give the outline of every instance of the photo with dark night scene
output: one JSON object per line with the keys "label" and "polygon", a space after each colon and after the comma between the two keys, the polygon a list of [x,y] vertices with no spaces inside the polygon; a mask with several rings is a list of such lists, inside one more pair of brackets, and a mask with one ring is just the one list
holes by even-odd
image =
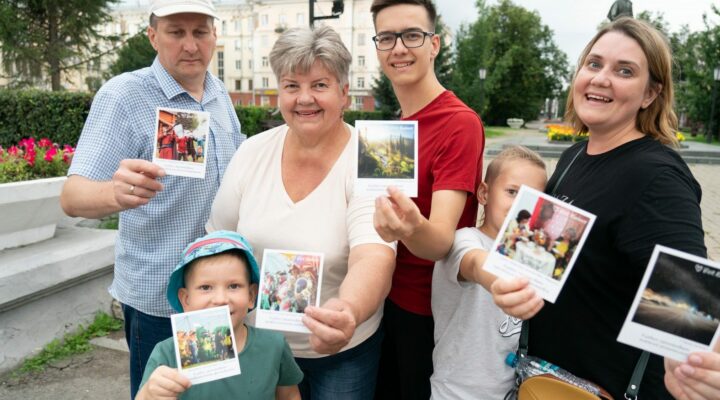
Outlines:
{"label": "photo with dark night scene", "polygon": [[660,253],[654,268],[632,321],[647,326],[706,345],[710,344],[720,322],[720,302],[718,298],[720,291],[720,277],[715,269],[670,254]]}

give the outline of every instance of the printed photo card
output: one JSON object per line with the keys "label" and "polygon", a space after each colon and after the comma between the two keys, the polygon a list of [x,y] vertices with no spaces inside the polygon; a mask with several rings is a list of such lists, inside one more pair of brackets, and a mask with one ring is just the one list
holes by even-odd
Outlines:
{"label": "printed photo card", "polygon": [[527,277],[531,285],[541,297],[552,303],[556,300],[595,221],[594,215],[529,187],[522,185],[506,218],[483,268],[499,277]]}
{"label": "printed photo card", "polygon": [[241,373],[233,329],[230,317],[229,306],[224,306],[171,315],[171,320],[176,358],[179,372],[188,377],[193,384],[198,384],[230,377]]}
{"label": "printed photo card", "polygon": [[715,262],[660,245],[656,245],[640,286],[628,315],[618,337],[618,341],[659,355],[684,362],[692,351],[712,351],[718,340],[720,321],[720,263]]}
{"label": "printed photo card", "polygon": [[260,275],[259,294],[259,303],[256,315],[256,327],[269,329],[305,333],[310,332],[302,322],[302,318],[307,305],[320,306],[320,291],[322,279],[323,254],[310,252],[266,249],[264,250]]}
{"label": "printed photo card", "polygon": [[357,145],[358,157],[356,180],[354,191],[356,195],[370,195],[375,196],[388,194],[385,189],[389,186],[395,186],[409,197],[417,197],[418,185],[418,128],[417,121],[385,121],[359,120],[354,122],[358,135],[358,141]]}
{"label": "printed photo card", "polygon": [[167,174],[195,178],[205,178],[206,156],[208,152],[208,139],[210,119],[210,114],[206,112],[165,108],[157,108],[155,129],[153,142],[154,148],[152,162],[164,168]]}

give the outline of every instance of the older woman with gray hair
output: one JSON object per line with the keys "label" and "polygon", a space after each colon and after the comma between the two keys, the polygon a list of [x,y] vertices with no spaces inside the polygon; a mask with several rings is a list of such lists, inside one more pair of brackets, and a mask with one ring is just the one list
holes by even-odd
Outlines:
{"label": "older woman with gray hair", "polygon": [[343,122],[343,111],[348,101],[348,73],[351,56],[336,32],[327,26],[314,29],[295,27],[282,34],[270,52],[270,62],[279,86],[278,106],[286,124],[253,136],[241,145],[228,167],[217,195],[206,227],[208,231],[223,229],[236,230],[247,237],[254,247],[256,258],[261,259],[264,249],[290,249],[325,253],[320,307],[307,306],[303,321],[312,334],[285,333],[292,351],[305,376],[300,388],[303,399],[365,399],[373,397],[381,340],[379,326],[383,301],[389,291],[395,256],[394,244],[384,243],[373,227],[374,198],[353,196],[354,167],[357,161],[355,129]]}

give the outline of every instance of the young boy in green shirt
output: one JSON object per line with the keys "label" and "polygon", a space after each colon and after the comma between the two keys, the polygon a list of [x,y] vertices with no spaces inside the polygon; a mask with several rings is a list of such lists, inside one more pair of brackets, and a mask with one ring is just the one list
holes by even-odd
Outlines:
{"label": "young boy in green shirt", "polygon": [[182,259],[171,275],[167,291],[167,298],[172,307],[180,313],[225,305],[229,306],[242,374],[227,378],[192,386],[189,379],[178,372],[174,348],[173,337],[158,343],[152,353],[146,367],[137,400],[169,398],[196,399],[228,398],[237,399],[277,399],[300,400],[297,384],[303,379],[303,374],[295,362],[291,351],[282,334],[244,325],[244,318],[255,305],[258,290],[259,274],[257,262],[248,241],[236,232],[216,231],[198,239],[185,248]]}

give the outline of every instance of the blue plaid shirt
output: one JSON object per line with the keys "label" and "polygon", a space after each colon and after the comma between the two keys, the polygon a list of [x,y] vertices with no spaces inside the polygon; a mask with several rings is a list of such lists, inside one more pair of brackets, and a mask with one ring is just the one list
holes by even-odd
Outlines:
{"label": "blue plaid shirt", "polygon": [[208,72],[205,79],[202,101],[198,102],[183,89],[168,73],[156,58],[152,66],[115,77],[106,83],[97,93],[82,132],[68,175],[80,175],[95,181],[109,181],[123,159],[139,159],[152,160],[153,143],[155,138],[156,107],[163,107],[210,112],[210,133],[208,138],[206,174],[204,179],[169,176],[159,179],[165,187],[148,205],[120,212],[119,233],[115,248],[115,269],[110,294],[121,302],[150,315],[167,317],[173,312],[165,297],[168,280],[186,245],[203,234],[213,200],[226,167],[237,148],[245,137],[240,132],[240,125],[228,94],[221,82]]}

